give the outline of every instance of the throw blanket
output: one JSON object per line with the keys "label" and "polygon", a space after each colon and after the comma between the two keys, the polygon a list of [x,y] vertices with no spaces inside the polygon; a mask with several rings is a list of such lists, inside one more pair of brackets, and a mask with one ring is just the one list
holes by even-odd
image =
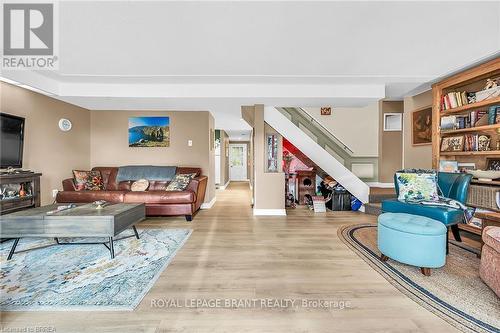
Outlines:
{"label": "throw blanket", "polygon": [[458,201],[445,197],[439,196],[437,201],[426,200],[422,200],[408,201],[408,203],[421,204],[421,205],[447,207],[463,211],[464,217],[464,221],[465,223],[469,222],[472,218],[475,212],[475,208],[470,208]]}
{"label": "throw blanket", "polygon": [[166,181],[171,181],[175,177],[176,173],[176,166],[163,166],[141,165],[137,166],[123,166],[119,167],[117,175],[117,182],[132,180],[134,181],[141,179],[153,180]]}

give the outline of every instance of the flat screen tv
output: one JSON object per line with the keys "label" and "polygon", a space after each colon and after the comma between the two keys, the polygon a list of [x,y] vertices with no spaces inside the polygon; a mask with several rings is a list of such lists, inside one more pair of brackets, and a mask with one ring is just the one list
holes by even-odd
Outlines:
{"label": "flat screen tv", "polygon": [[0,151],[1,163],[0,168],[6,168],[10,167],[15,168],[22,168],[23,148],[25,119],[21,117],[11,115],[3,113],[0,113],[0,125],[1,129],[0,138],[1,147]]}

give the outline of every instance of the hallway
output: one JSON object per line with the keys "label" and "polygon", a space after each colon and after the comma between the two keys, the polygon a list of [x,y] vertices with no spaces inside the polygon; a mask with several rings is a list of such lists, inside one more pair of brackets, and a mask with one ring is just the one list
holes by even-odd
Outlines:
{"label": "hallway", "polygon": [[[456,330],[445,322],[404,296],[341,242],[337,235],[337,228],[344,224],[375,221],[374,217],[355,212],[341,212],[316,214],[304,209],[289,210],[287,217],[253,217],[250,205],[250,191],[247,183],[232,182],[226,190],[217,192],[217,201],[213,209],[201,211],[190,224],[182,218],[149,218],[139,228],[191,228],[195,231],[134,312],[74,312],[64,316],[55,312],[12,312],[2,314],[2,322],[11,326],[54,326],[58,332],[104,332],[118,329],[122,332],[373,332],[381,331],[402,332],[451,332]],[[204,299],[317,300],[343,302],[345,309],[311,306],[286,307],[221,308],[153,307],[157,299],[168,300]]]}

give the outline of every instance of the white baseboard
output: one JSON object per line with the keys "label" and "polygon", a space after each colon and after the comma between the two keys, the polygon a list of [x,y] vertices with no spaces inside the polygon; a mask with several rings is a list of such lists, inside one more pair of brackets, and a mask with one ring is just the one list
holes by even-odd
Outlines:
{"label": "white baseboard", "polygon": [[394,183],[390,183],[372,182],[366,182],[367,185],[371,187],[388,188],[394,188]]}
{"label": "white baseboard", "polygon": [[218,188],[220,190],[225,190],[228,186],[230,182],[229,179],[226,184],[222,185],[219,185]]}
{"label": "white baseboard", "polygon": [[254,208],[253,211],[253,215],[260,216],[286,216],[286,210],[284,209],[258,209]]}
{"label": "white baseboard", "polygon": [[216,201],[216,197],[214,197],[210,202],[206,203],[202,203],[201,207],[199,208],[202,209],[209,209],[214,205]]}

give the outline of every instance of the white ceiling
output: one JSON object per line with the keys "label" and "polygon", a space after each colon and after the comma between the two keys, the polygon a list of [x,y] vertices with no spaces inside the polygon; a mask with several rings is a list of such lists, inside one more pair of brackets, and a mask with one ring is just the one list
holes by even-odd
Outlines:
{"label": "white ceiling", "polygon": [[426,87],[433,80],[500,51],[500,2],[427,2],[253,1],[249,2],[189,1],[172,2],[116,1],[106,2],[70,1],[60,3],[60,67],[58,72],[8,71],[1,76],[48,91],[58,98],[90,109],[209,110],[215,115],[217,127],[228,130],[249,130],[248,125],[240,120],[240,105],[259,103],[272,105],[305,106],[330,105],[336,107],[363,106],[383,98],[398,99]]}

